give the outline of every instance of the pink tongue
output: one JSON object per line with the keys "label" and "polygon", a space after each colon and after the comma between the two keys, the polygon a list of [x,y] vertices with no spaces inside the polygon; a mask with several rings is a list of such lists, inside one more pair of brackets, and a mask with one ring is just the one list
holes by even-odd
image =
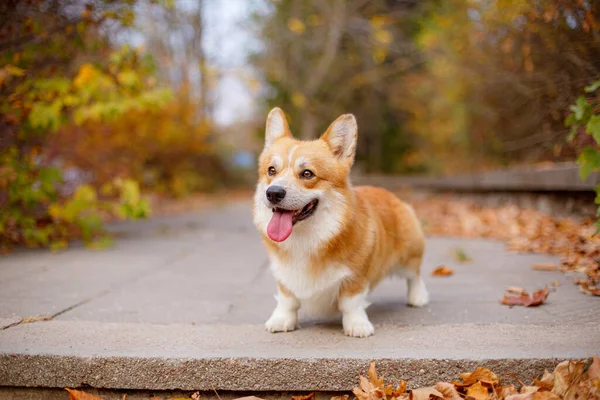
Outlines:
{"label": "pink tongue", "polygon": [[287,239],[290,235],[292,231],[292,225],[293,211],[287,211],[275,210],[273,215],[268,225],[267,230],[268,237],[277,242],[281,242]]}

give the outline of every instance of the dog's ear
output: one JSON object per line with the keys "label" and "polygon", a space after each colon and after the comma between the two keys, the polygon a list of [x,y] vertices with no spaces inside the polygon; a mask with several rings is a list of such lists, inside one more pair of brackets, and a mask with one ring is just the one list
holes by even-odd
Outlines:
{"label": "dog's ear", "polygon": [[276,107],[271,110],[268,115],[266,123],[265,140],[265,148],[268,147],[278,139],[285,136],[290,137],[292,136],[284,113],[280,108]]}
{"label": "dog's ear", "polygon": [[335,120],[329,127],[321,138],[323,140],[327,143],[332,152],[342,161],[353,163],[354,159],[357,141],[357,125],[355,117],[351,114],[344,114]]}

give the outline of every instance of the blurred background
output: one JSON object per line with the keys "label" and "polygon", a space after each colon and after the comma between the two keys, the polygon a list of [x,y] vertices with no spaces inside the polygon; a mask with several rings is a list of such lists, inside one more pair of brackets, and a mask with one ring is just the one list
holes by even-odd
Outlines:
{"label": "blurred background", "polygon": [[347,0],[90,0],[4,0],[0,8],[0,249],[18,245],[64,247],[72,237],[81,237],[90,245],[103,246],[98,235],[106,218],[140,218],[150,214],[152,198],[176,198],[250,185],[255,179],[255,160],[261,149],[265,117],[269,109],[279,105],[286,113],[295,136],[305,139],[316,138],[340,113],[355,113],[360,128],[356,168],[358,174],[417,174],[446,175],[515,165],[579,160],[590,171],[600,168],[600,121],[596,80],[600,79],[600,2],[588,0]]}

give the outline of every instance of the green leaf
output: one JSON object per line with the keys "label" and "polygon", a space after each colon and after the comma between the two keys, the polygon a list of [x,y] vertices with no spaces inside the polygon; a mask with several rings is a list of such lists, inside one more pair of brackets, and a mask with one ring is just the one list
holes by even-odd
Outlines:
{"label": "green leaf", "polygon": [[592,147],[588,146],[583,149],[577,160],[580,165],[580,176],[582,181],[585,181],[593,171],[597,171],[600,170],[600,151]]}
{"label": "green leaf", "polygon": [[600,115],[592,115],[589,120],[586,126],[586,131],[587,133],[592,135],[596,143],[600,144]]}
{"label": "green leaf", "polygon": [[570,105],[570,110],[574,112],[575,113],[575,117],[577,121],[581,121],[586,113],[590,108],[590,105],[585,97],[581,96],[577,98],[577,100],[575,105]]}
{"label": "green leaf", "polygon": [[590,85],[584,88],[585,92],[590,93],[596,91],[600,86],[600,80],[596,81]]}

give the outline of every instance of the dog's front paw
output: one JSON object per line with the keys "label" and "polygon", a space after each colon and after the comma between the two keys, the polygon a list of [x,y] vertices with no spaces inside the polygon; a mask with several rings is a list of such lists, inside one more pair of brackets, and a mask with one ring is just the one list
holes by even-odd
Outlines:
{"label": "dog's front paw", "polygon": [[286,332],[295,330],[297,325],[297,315],[294,313],[285,313],[287,314],[279,313],[274,313],[265,324],[265,329],[270,332]]}
{"label": "dog's front paw", "polygon": [[374,334],[374,328],[371,322],[366,318],[343,318],[343,324],[344,332],[347,336],[356,337],[362,337],[360,338],[368,337]]}

